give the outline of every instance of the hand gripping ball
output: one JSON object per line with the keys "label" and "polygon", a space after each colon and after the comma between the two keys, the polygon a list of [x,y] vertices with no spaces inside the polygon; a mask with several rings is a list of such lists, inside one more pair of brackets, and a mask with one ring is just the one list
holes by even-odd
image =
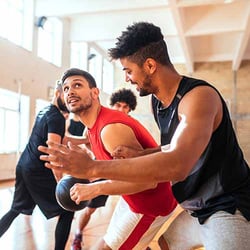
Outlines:
{"label": "hand gripping ball", "polygon": [[77,211],[82,209],[86,207],[88,203],[88,201],[82,201],[78,204],[77,204],[71,199],[70,194],[70,190],[73,185],[77,183],[82,183],[84,184],[89,183],[89,180],[85,179],[76,178],[69,175],[65,175],[57,184],[55,192],[56,198],[60,206],[66,210],[71,211]]}

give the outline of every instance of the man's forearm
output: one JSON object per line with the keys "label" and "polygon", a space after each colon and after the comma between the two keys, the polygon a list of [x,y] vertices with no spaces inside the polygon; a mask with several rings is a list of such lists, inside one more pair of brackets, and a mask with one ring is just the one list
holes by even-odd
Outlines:
{"label": "man's forearm", "polygon": [[93,184],[98,186],[98,193],[100,194],[111,195],[115,195],[132,194],[136,193],[149,189],[155,188],[157,184],[151,183],[135,183],[119,181],[108,180],[104,180],[106,181],[97,182]]}
{"label": "man's forearm", "polygon": [[158,152],[162,151],[161,150],[161,146],[159,146],[155,148],[147,148],[143,150],[139,151],[137,156],[141,156],[150,154]]}

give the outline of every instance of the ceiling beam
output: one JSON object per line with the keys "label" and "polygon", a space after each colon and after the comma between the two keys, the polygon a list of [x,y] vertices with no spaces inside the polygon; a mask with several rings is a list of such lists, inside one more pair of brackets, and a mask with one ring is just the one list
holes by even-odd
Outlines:
{"label": "ceiling beam", "polygon": [[244,54],[247,47],[248,43],[250,39],[250,6],[248,6],[248,10],[245,25],[245,27],[241,35],[240,36],[239,41],[237,45],[237,47],[234,58],[233,59],[232,65],[232,69],[236,71],[237,70],[238,70],[243,59]]}
{"label": "ceiling beam", "polygon": [[178,33],[179,39],[180,37],[180,42],[182,46],[185,59],[186,62],[185,62],[188,73],[191,74],[194,72],[194,64],[192,56],[192,49],[190,45],[190,43],[187,37],[185,36],[183,28],[183,17],[181,13],[181,9],[177,7],[177,1],[175,0],[169,0],[169,6],[171,10],[171,12],[175,21],[176,27]]}

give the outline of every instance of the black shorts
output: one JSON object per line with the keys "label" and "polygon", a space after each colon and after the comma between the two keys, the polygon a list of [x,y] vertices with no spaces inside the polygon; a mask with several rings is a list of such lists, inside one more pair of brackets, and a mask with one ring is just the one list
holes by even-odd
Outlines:
{"label": "black shorts", "polygon": [[45,168],[37,171],[30,171],[18,165],[16,169],[16,179],[14,195],[12,206],[12,209],[20,213],[31,215],[36,205],[38,206],[47,219],[57,216],[68,211],[64,210],[57,202],[55,195],[56,181],[53,174],[51,170]]}
{"label": "black shorts", "polygon": [[[89,201],[88,205],[86,206],[92,208],[96,208],[100,207],[105,206],[108,196],[106,195],[101,195],[99,196],[98,196],[95,198]],[[97,180],[93,181],[93,182],[97,182],[105,179],[101,179]]]}
{"label": "black shorts", "polygon": [[87,207],[94,208],[98,208],[104,206],[105,206],[108,196],[106,195],[101,195],[99,196],[98,196],[95,198],[89,201],[88,205],[87,206]]}

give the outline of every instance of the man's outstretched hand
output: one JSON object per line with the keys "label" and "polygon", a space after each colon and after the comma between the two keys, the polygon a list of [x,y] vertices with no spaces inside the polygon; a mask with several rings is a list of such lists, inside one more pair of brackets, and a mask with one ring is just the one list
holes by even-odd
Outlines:
{"label": "man's outstretched hand", "polygon": [[89,156],[85,149],[81,149],[80,147],[76,146],[69,142],[67,146],[49,141],[47,143],[48,147],[44,146],[38,146],[38,150],[46,154],[40,156],[40,160],[45,161],[45,167],[66,173],[79,178],[84,178],[88,179],[93,177],[93,172],[91,167],[93,160]]}

